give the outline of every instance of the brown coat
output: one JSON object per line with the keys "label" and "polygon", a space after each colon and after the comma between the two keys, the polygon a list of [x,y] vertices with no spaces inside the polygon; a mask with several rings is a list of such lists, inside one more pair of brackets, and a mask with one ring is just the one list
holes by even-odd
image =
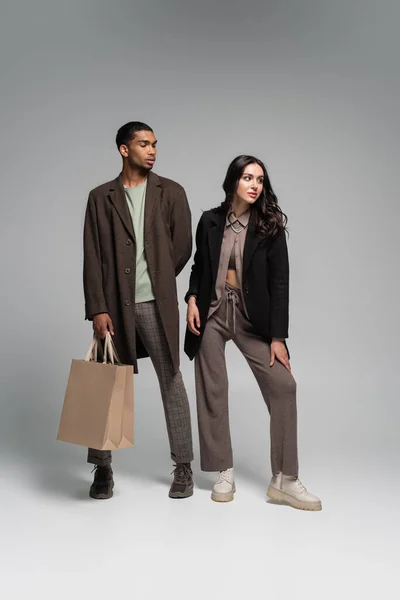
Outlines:
{"label": "brown coat", "polygon": [[[121,361],[125,364],[132,364],[138,373],[137,359],[148,355],[135,329],[135,292],[136,248],[134,231],[120,176],[114,180],[98,187],[90,192],[86,212],[84,228],[84,267],[83,271],[86,319],[92,320],[94,315],[100,313],[110,313],[115,331],[114,342]],[[175,279],[190,258],[192,249],[191,214],[184,189],[177,183],[149,172],[145,204],[144,235],[145,252],[155,297],[170,350],[174,371],[179,370],[179,320],[176,283]]]}

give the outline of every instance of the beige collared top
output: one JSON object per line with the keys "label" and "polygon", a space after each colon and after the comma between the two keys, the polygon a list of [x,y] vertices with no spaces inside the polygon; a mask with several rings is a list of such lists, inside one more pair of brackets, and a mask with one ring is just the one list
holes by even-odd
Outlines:
{"label": "beige collared top", "polygon": [[[237,219],[232,212],[228,213],[225,224],[225,227],[221,249],[220,258],[215,289],[215,296],[212,301],[209,309],[208,318],[217,310],[220,305],[225,288],[226,278],[231,254],[234,254],[236,272],[239,285],[243,299],[242,282],[242,275],[243,253],[248,227],[250,213],[249,209]],[[243,300],[243,307],[245,305]]]}

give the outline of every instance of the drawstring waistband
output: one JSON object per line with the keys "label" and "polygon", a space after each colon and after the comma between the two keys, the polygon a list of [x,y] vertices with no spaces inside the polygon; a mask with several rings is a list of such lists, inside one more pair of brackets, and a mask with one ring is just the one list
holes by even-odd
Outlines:
{"label": "drawstring waistband", "polygon": [[233,334],[236,330],[236,309],[239,304],[239,292],[235,289],[229,286],[226,286],[226,297],[227,301],[226,310],[226,326],[229,327],[229,306],[232,305],[233,321]]}

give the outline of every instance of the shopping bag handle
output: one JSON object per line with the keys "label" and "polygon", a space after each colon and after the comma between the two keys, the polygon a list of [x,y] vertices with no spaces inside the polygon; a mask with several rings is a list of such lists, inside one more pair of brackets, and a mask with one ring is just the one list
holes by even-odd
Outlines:
{"label": "shopping bag handle", "polygon": [[85,357],[85,361],[88,362],[92,360],[97,362],[98,350],[98,340],[96,336],[94,335],[86,355]]}
{"label": "shopping bag handle", "polygon": [[[114,344],[112,338],[111,333],[107,332],[104,344],[104,352],[103,363],[109,362],[112,364],[121,364]],[[108,357],[109,360],[107,360],[107,355]]]}
{"label": "shopping bag handle", "polygon": [[[103,357],[103,363],[105,364],[109,363],[114,364],[116,363],[121,364],[112,339],[111,335],[108,331],[104,340]],[[93,338],[85,358],[85,361],[90,361],[92,360],[97,362],[98,354],[98,350],[100,342],[99,338],[94,334]]]}

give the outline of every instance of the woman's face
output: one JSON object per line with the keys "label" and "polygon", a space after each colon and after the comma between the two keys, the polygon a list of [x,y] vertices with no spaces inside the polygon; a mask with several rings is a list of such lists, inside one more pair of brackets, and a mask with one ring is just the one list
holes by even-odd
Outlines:
{"label": "woman's face", "polygon": [[263,169],[258,164],[254,163],[249,165],[244,168],[242,175],[238,183],[235,195],[237,199],[251,205],[255,203],[259,197],[263,189],[264,176]]}

